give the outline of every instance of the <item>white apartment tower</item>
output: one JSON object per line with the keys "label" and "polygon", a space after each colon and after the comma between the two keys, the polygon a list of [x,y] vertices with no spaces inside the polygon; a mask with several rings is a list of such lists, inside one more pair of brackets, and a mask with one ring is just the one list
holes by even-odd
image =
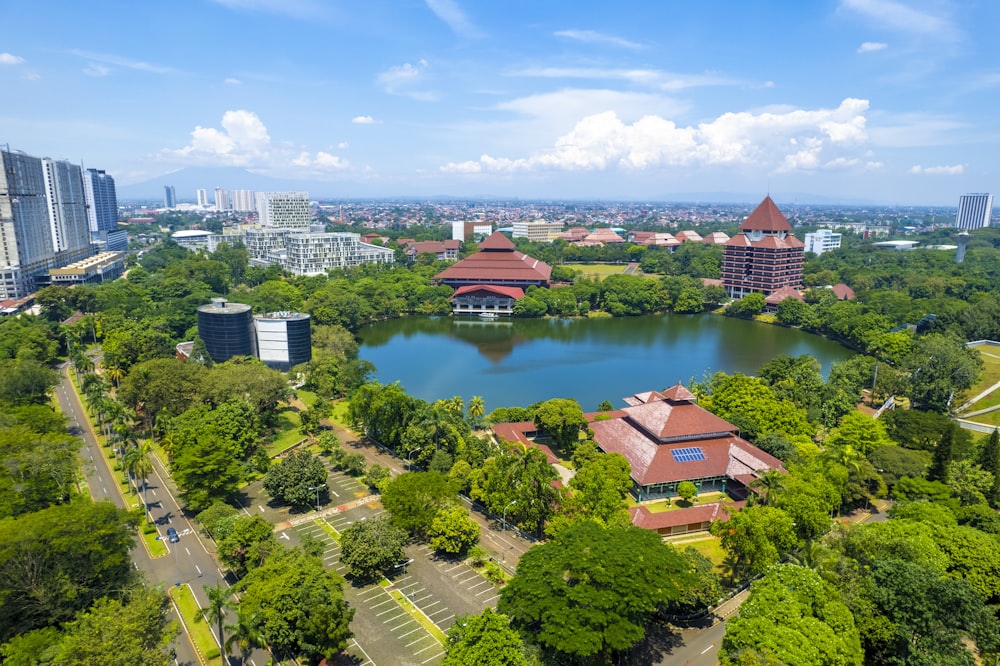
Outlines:
{"label": "white apartment tower", "polygon": [[231,192],[232,208],[235,212],[254,212],[256,208],[255,191],[243,189],[241,190],[234,190]]}
{"label": "white apartment tower", "polygon": [[82,168],[67,162],[43,158],[42,163],[48,209],[49,225],[55,254],[68,253],[72,255],[70,263],[90,255],[89,221],[87,217]]}
{"label": "white apartment tower", "polygon": [[202,208],[207,208],[209,204],[208,203],[207,189],[197,189],[197,205]]}
{"label": "white apartment tower", "polygon": [[969,231],[989,227],[990,223],[993,204],[993,195],[986,193],[974,193],[961,196],[956,219],[956,227],[960,230]]}
{"label": "white apartment tower", "polygon": [[841,245],[842,235],[839,233],[835,233],[828,229],[821,229],[816,232],[804,234],[804,250],[819,255],[827,251],[839,249]]}
{"label": "white apartment tower", "polygon": [[219,211],[232,210],[232,203],[229,191],[216,186],[214,193],[215,210]]}
{"label": "white apartment tower", "polygon": [[262,227],[269,227],[283,229],[307,229],[311,218],[307,191],[295,191],[293,192],[258,192],[256,196],[256,204],[259,222]]}

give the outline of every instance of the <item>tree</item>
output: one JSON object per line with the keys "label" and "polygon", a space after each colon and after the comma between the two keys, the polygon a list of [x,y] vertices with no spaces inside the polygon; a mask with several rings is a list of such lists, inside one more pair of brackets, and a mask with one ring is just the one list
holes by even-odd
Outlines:
{"label": "tree", "polygon": [[523,528],[541,535],[549,518],[553,514],[559,491],[551,484],[560,477],[540,448],[533,447],[525,449],[516,443],[509,451],[504,451],[488,459],[481,468],[473,471],[470,475],[472,498],[484,503],[488,510],[495,515],[506,514]]}
{"label": "tree", "polygon": [[208,605],[201,609],[201,617],[207,621],[216,623],[218,632],[217,636],[222,652],[222,657],[224,662],[228,661],[226,650],[228,646],[224,632],[224,623],[228,610],[234,606],[229,598],[233,590],[220,581],[214,586],[202,586],[208,598]]}
{"label": "tree", "polygon": [[225,650],[232,651],[234,646],[240,651],[241,664],[246,664],[253,649],[265,647],[265,640],[259,625],[257,616],[250,616],[241,610],[237,610],[237,620],[235,624],[226,626],[228,636],[225,645]]}
{"label": "tree", "polygon": [[352,576],[363,581],[372,581],[405,559],[404,548],[408,540],[407,532],[393,524],[387,516],[379,516],[371,520],[355,522],[344,530],[341,536],[341,561],[348,569]]}
{"label": "tree", "polygon": [[391,515],[393,523],[415,536],[422,536],[427,533],[438,511],[457,502],[456,492],[446,477],[438,472],[409,472],[396,477],[386,484],[382,494],[382,504]]}
{"label": "tree", "polygon": [[765,295],[755,292],[747,295],[738,300],[732,302],[726,309],[726,314],[728,315],[748,318],[761,313],[766,305]]}
{"label": "tree", "polygon": [[534,547],[521,557],[514,577],[502,591],[497,610],[511,617],[513,626],[542,646],[573,658],[601,656],[606,659],[611,652],[628,649],[644,636],[646,624],[656,610],[679,598],[690,581],[686,561],[654,532],[632,527],[606,529],[593,522],[581,522],[563,531],[553,540]]}
{"label": "tree", "polygon": [[581,516],[598,522],[605,526],[624,526],[630,524],[625,499],[633,484],[630,474],[630,465],[623,455],[614,453],[596,455],[580,466],[569,484],[572,491],[571,499],[567,508],[576,512]]}
{"label": "tree", "polygon": [[468,405],[468,412],[469,420],[473,427],[478,427],[482,422],[483,417],[485,414],[485,404],[483,398],[480,396],[473,396]]}
{"label": "tree", "polygon": [[479,666],[486,664],[493,666],[527,666],[528,663],[523,654],[523,645],[520,635],[510,627],[510,618],[487,607],[481,614],[459,617],[449,631],[446,647],[447,654],[441,666]]}
{"label": "tree", "polygon": [[479,541],[480,533],[480,526],[469,514],[463,506],[454,505],[440,510],[434,518],[428,531],[429,543],[435,550],[450,555],[458,555],[465,552]]}
{"label": "tree", "polygon": [[343,595],[343,580],[336,572],[325,569],[321,560],[296,550],[285,553],[276,553],[261,566],[249,572],[243,582],[240,610],[252,619],[276,658],[283,659],[303,657],[313,662],[331,658],[345,648],[351,635],[349,624],[354,615],[354,609],[348,607]]}
{"label": "tree", "polygon": [[11,636],[45,626],[51,626],[71,620],[76,612],[89,607],[96,600],[104,596],[114,596],[133,582],[134,570],[131,565],[130,551],[134,545],[134,520],[130,515],[105,502],[95,503],[81,499],[69,504],[57,505],[20,517],[0,520],[0,608],[0,643],[8,640]]}
{"label": "tree", "polygon": [[887,433],[884,425],[881,421],[859,411],[855,411],[844,416],[839,425],[830,435],[827,441],[827,445],[833,447],[848,447],[866,456],[877,448],[893,444]]}
{"label": "tree", "polygon": [[725,666],[742,663],[741,656],[748,652],[766,656],[777,663],[806,665],[837,664],[848,666],[860,666],[865,661],[859,633],[850,610],[839,598],[837,592],[814,572],[802,567],[783,564],[770,568],[766,575],[752,584],[750,596],[740,609],[739,615],[728,622],[721,648],[720,661]]}
{"label": "tree", "polygon": [[232,571],[238,578],[244,576],[249,570],[261,565],[272,552],[276,550],[277,544],[272,525],[256,515],[252,516],[238,515],[232,522],[227,534],[218,541],[217,555],[221,563]]}
{"label": "tree", "polygon": [[[79,440],[59,432],[40,433],[30,427],[35,411],[39,409],[51,414],[50,408],[37,406],[14,408],[2,408],[6,416],[14,422],[15,412],[21,411],[24,418],[17,418],[21,423],[12,422],[10,427],[0,427],[0,516],[18,516],[43,509],[54,504],[68,501],[73,493],[73,484],[77,476]],[[37,422],[44,428],[44,422]]]}
{"label": "tree", "polygon": [[982,372],[983,362],[977,351],[968,349],[962,341],[937,333],[932,333],[915,338],[912,353],[901,362],[902,367],[910,372],[910,396],[916,405],[932,411],[944,412],[948,409],[954,395],[970,388],[975,384]]}
{"label": "tree", "polygon": [[744,578],[749,575],[762,573],[779,562],[782,557],[796,546],[798,541],[793,521],[783,510],[768,506],[748,506],[732,514],[727,521],[717,521],[712,524],[712,533],[721,538],[721,544],[732,563],[733,572],[737,578]]}
{"label": "tree", "polygon": [[173,662],[168,653],[167,647],[177,631],[175,623],[168,622],[167,599],[161,591],[140,588],[130,592],[126,600],[101,598],[65,626],[65,634],[55,648],[52,663],[69,666],[89,666],[95,664],[114,666],[131,666],[138,664],[165,666]]}
{"label": "tree", "polygon": [[188,509],[195,512],[206,509],[215,501],[230,498],[236,491],[243,477],[243,471],[223,440],[216,433],[204,432],[195,435],[191,441],[173,455],[171,467],[174,479],[180,489]]}
{"label": "tree", "polygon": [[42,404],[46,402],[49,391],[59,383],[59,375],[41,362],[24,358],[20,359],[0,360],[0,402],[12,406]]}
{"label": "tree", "polygon": [[954,444],[955,431],[958,429],[958,425],[953,424],[945,430],[943,435],[934,450],[930,467],[927,476],[928,480],[947,482],[947,477],[948,467],[953,459],[954,454],[953,450]]}
{"label": "tree", "polygon": [[325,484],[327,477],[327,471],[321,460],[310,452],[302,450],[293,452],[271,467],[265,476],[263,486],[274,498],[283,503],[292,505],[293,509],[300,510],[311,506],[317,502],[317,488]]}
{"label": "tree", "polygon": [[391,479],[391,472],[389,468],[380,464],[376,463],[369,466],[365,473],[365,480],[370,489],[380,492],[385,482]]}
{"label": "tree", "polygon": [[580,405],[573,399],[556,399],[545,401],[535,409],[534,423],[538,430],[550,436],[556,448],[567,452],[571,452],[579,440],[580,431],[588,426]]}
{"label": "tree", "polygon": [[677,492],[683,501],[689,502],[698,495],[698,487],[692,481],[681,481],[677,487]]}

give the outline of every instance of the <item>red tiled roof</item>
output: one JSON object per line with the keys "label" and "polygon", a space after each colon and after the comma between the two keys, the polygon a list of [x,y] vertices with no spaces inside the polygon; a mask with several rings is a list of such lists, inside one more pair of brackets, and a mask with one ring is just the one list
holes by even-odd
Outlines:
{"label": "red tiled roof", "polygon": [[773,201],[768,195],[739,227],[741,231],[747,231],[756,230],[770,232],[791,231],[792,227]]}
{"label": "red tiled roof", "polygon": [[452,249],[456,250],[460,249],[461,241],[454,239],[449,239],[444,241],[444,247],[447,249]]}
{"label": "red tiled roof", "polygon": [[725,505],[720,502],[715,502],[684,509],[655,513],[651,512],[644,506],[630,508],[629,512],[634,526],[640,527],[651,530],[656,530],[713,521],[717,519],[727,520],[732,511],[739,510],[746,502],[737,502]]}
{"label": "red tiled roof", "polygon": [[617,233],[608,228],[600,228],[587,235],[584,239],[585,242],[616,243],[620,243],[625,241]]}
{"label": "red tiled roof", "polygon": [[663,397],[672,401],[696,401],[697,397],[682,384],[678,382],[677,384],[663,392],[662,393]]}
{"label": "red tiled roof", "polygon": [[501,232],[496,231],[481,242],[478,246],[480,250],[513,250],[515,247],[514,243]]}
{"label": "red tiled roof", "polygon": [[513,287],[507,287],[495,285],[467,285],[458,288],[451,297],[464,295],[480,291],[484,291],[509,297],[516,300],[524,297],[524,292],[521,288]]}
{"label": "red tiled roof", "polygon": [[696,232],[692,230],[683,230],[675,233],[675,238],[679,241],[702,242],[703,238]]}
{"label": "red tiled roof", "polygon": [[[552,271],[549,265],[513,249],[512,245],[504,251],[501,247],[489,251],[480,251],[454,264],[434,277],[438,280],[473,281],[471,280],[493,281],[548,282]],[[498,232],[486,240],[492,239],[499,234],[508,243],[510,242]]]}
{"label": "red tiled roof", "polygon": [[766,303],[772,305],[776,305],[788,298],[793,298],[804,302],[804,297],[799,292],[799,291],[789,286],[784,286],[774,291],[765,298]]}
{"label": "red tiled roof", "polygon": [[722,286],[723,284],[722,279],[702,278],[701,279],[704,286]]}
{"label": "red tiled roof", "polygon": [[686,401],[676,402],[665,400],[652,400],[644,404],[628,407],[624,409],[628,421],[645,431],[649,436],[662,440],[689,436],[716,435],[722,433],[736,433],[736,427],[694,403]]}
{"label": "red tiled roof", "polygon": [[728,235],[720,231],[712,232],[703,237],[703,241],[705,244],[722,245],[726,243],[730,238]]}
{"label": "red tiled roof", "polygon": [[855,292],[847,285],[843,283],[839,283],[831,288],[833,292],[839,300],[855,300]]}
{"label": "red tiled roof", "polygon": [[534,436],[536,429],[534,422],[530,421],[514,422],[495,424],[492,429],[496,436],[505,441],[519,443],[526,448],[530,447],[539,449],[545,454],[550,465],[559,463],[559,460],[549,447],[543,444],[537,444],[529,439],[529,436]]}
{"label": "red tiled roof", "polygon": [[444,253],[446,248],[445,244],[440,241],[420,241],[416,242],[408,243],[408,247],[414,250],[417,254],[424,253],[432,253],[437,254]]}

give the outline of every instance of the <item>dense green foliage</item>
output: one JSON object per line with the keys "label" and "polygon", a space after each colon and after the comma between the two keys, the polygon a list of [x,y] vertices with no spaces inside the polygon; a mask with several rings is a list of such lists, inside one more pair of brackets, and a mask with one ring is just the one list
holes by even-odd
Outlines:
{"label": "dense green foliage", "polygon": [[375,580],[405,560],[404,548],[408,540],[408,532],[397,526],[386,516],[379,516],[371,520],[355,522],[346,528],[341,535],[341,562],[346,566],[353,577],[366,582]]}
{"label": "dense green foliage", "polygon": [[510,619],[488,607],[481,614],[458,618],[448,633],[447,654],[442,666],[480,666],[486,664],[493,666],[527,666],[528,663],[523,654],[523,645],[520,636],[510,626]]}
{"label": "dense green foliage", "polygon": [[269,469],[264,479],[264,488],[276,499],[297,509],[318,505],[317,498],[324,494],[327,471],[320,459],[308,451],[297,451],[290,454]]}

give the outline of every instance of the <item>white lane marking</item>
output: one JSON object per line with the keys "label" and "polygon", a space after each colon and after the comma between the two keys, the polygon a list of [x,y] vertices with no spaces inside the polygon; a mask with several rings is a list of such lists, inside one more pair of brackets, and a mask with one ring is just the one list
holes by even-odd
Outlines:
{"label": "white lane marking", "polygon": [[701,654],[704,654],[711,650],[714,646],[714,644],[711,645],[701,652]]}
{"label": "white lane marking", "polygon": [[191,556],[191,554],[188,548],[186,547],[185,546],[185,550],[189,557]]}

